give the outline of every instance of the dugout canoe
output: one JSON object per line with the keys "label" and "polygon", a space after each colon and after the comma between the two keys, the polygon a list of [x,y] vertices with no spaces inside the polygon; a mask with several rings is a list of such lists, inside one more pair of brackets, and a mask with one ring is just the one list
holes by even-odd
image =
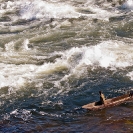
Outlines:
{"label": "dugout canoe", "polygon": [[94,102],[87,104],[81,107],[84,109],[91,110],[98,110],[110,107],[116,106],[123,103],[127,101],[133,100],[133,96],[129,94],[125,94],[125,95],[120,96],[105,100],[105,103],[107,104],[103,105],[105,104],[99,105],[98,102]]}

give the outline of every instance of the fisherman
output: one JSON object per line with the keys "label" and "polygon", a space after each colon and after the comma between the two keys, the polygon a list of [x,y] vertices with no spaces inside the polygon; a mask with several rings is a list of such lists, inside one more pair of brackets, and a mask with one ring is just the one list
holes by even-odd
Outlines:
{"label": "fisherman", "polygon": [[102,105],[103,103],[105,106],[105,98],[104,94],[100,91],[99,90],[100,97],[100,101],[98,102]]}
{"label": "fisherman", "polygon": [[103,105],[107,104],[105,102],[105,98],[104,94],[100,91],[99,92],[100,96],[100,100],[97,102],[95,102],[95,106],[101,105],[105,104]]}

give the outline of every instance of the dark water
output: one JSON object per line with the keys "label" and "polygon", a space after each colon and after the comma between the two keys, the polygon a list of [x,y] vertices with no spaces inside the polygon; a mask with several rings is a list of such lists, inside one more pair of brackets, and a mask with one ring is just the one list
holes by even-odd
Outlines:
{"label": "dark water", "polygon": [[133,11],[133,0],[123,1],[111,1],[101,0],[97,1],[93,0],[68,0],[70,1],[56,0],[45,1],[43,0],[27,0],[20,1],[14,0],[10,1],[2,0],[0,2],[0,133],[47,133],[51,132],[62,133],[119,133],[129,133],[133,132],[133,102],[131,101],[118,106],[98,111],[88,111],[81,108],[84,104],[99,100],[98,90],[102,90],[107,99],[124,94],[133,88],[133,31],[133,21],[132,17]]}

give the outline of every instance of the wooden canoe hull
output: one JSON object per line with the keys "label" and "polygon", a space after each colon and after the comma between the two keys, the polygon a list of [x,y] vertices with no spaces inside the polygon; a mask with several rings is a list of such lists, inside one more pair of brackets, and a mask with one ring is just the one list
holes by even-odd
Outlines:
{"label": "wooden canoe hull", "polygon": [[83,109],[94,110],[98,110],[110,107],[118,105],[127,101],[133,100],[133,96],[130,97],[127,93],[126,95],[124,95],[110,99],[105,100],[105,106],[104,104],[100,105],[96,105],[97,102],[90,103],[83,106],[82,107]]}

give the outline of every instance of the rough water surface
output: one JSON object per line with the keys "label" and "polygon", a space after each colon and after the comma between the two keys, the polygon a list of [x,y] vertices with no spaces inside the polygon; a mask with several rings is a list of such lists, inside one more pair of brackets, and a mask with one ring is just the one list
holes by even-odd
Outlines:
{"label": "rough water surface", "polygon": [[95,133],[116,133],[133,132],[133,102],[131,101],[118,106],[98,111],[88,111],[80,108],[82,105],[99,100],[98,90],[102,90],[106,97],[107,98],[112,98],[126,93],[133,88],[133,4],[132,0],[78,0],[22,0],[14,0],[10,1],[6,0],[0,0],[0,133],[48,133],[53,132],[62,133],[86,133],[90,132]]}

